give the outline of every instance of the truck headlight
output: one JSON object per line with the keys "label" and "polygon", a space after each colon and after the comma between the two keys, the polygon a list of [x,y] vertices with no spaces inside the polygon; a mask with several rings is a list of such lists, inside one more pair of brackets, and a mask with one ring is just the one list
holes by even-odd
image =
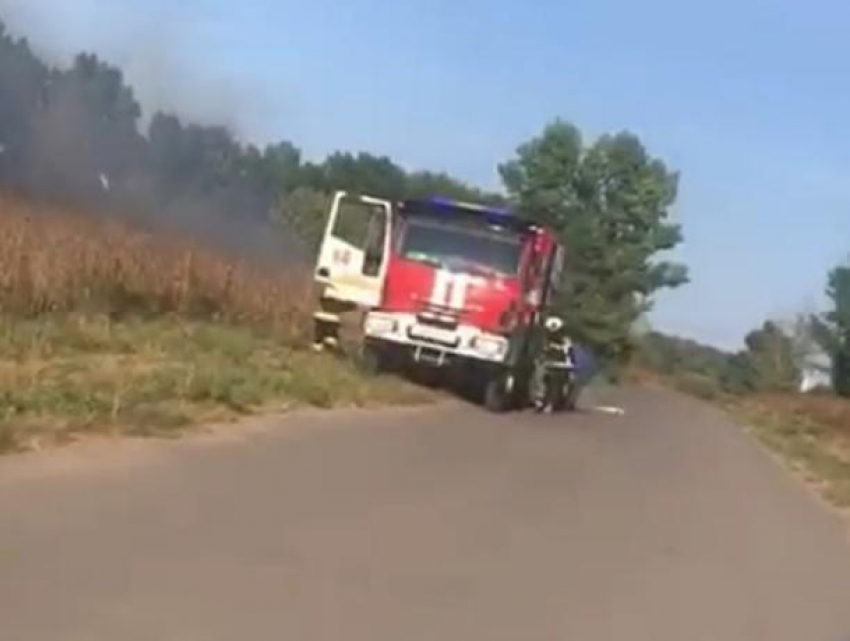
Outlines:
{"label": "truck headlight", "polygon": [[391,334],[395,332],[397,328],[397,323],[394,319],[383,316],[371,316],[371,315],[366,318],[364,325],[364,330],[367,335],[376,336]]}
{"label": "truck headlight", "polygon": [[494,359],[503,357],[507,351],[508,344],[506,339],[499,337],[477,337],[473,343],[473,348],[478,352],[487,358]]}

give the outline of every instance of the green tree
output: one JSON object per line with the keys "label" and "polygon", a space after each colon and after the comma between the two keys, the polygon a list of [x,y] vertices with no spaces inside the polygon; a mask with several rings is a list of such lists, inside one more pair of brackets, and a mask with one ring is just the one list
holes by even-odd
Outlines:
{"label": "green tree", "polygon": [[143,158],[145,141],[139,134],[137,127],[141,111],[131,88],[125,84],[121,72],[90,54],[80,54],[69,69],[51,71],[49,80],[43,89],[38,108],[31,115],[31,136],[27,142],[25,160],[31,184],[43,195],[80,204],[101,203],[120,199],[124,181],[133,174]]}
{"label": "green tree", "polygon": [[739,395],[756,391],[758,387],[758,376],[752,359],[747,351],[741,351],[730,356],[727,360],[719,376],[719,385],[722,390],[729,393]]}
{"label": "green tree", "polygon": [[327,215],[330,209],[332,199],[330,195],[324,193],[308,187],[300,187],[281,197],[279,208],[279,217],[285,227],[293,232],[311,256],[317,251],[323,235]]}
{"label": "green tree", "polygon": [[801,374],[794,342],[776,323],[768,321],[760,328],[748,334],[745,340],[747,347],[746,357],[757,389],[768,391],[795,391],[799,389]]}
{"label": "green tree", "polygon": [[320,165],[307,164],[304,169],[304,185],[328,193],[341,190],[398,200],[404,196],[406,172],[387,157],[381,157],[366,153],[355,154],[336,152],[327,157]]}
{"label": "green tree", "polygon": [[20,187],[26,178],[25,163],[25,156],[32,133],[32,117],[38,110],[51,71],[33,53],[26,41],[17,39],[8,34],[2,20],[0,20],[0,185]]}
{"label": "green tree", "polygon": [[830,274],[827,293],[833,308],[822,317],[812,317],[812,330],[815,339],[831,360],[833,385],[839,395],[850,398],[850,266],[846,265],[835,268]]}
{"label": "green tree", "polygon": [[467,184],[452,177],[447,174],[427,171],[417,171],[408,174],[406,178],[405,197],[413,199],[440,196],[470,202],[493,204],[501,204],[504,198],[497,194],[488,193]]}
{"label": "green tree", "polygon": [[264,151],[259,172],[263,174],[262,180],[265,185],[282,193],[287,194],[303,184],[302,171],[302,152],[292,144],[285,141],[268,146]]}
{"label": "green tree", "polygon": [[558,304],[570,332],[593,347],[614,365],[630,358],[632,347],[631,328],[636,320],[651,307],[653,293],[662,288],[679,286],[687,281],[687,270],[680,265],[655,260],[657,253],[672,249],[683,239],[679,227],[670,223],[669,210],[676,198],[678,177],[649,155],[637,137],[628,133],[604,136],[588,147],[584,145],[579,131],[567,122],[555,121],[538,137],[519,147],[516,158],[500,167],[502,178],[511,198],[524,214],[555,229],[568,250],[568,266],[563,298]]}

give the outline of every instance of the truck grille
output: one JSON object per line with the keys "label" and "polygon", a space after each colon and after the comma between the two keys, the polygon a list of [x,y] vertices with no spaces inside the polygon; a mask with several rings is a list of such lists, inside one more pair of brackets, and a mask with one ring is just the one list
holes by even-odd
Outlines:
{"label": "truck grille", "polygon": [[435,307],[430,307],[421,311],[417,316],[417,321],[422,324],[449,330],[456,330],[459,324],[459,316],[455,310],[440,309]]}

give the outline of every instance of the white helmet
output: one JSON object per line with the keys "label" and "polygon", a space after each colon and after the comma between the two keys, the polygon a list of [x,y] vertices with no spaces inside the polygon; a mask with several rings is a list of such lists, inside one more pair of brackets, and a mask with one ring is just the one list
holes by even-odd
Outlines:
{"label": "white helmet", "polygon": [[554,333],[559,331],[563,328],[564,324],[563,320],[559,317],[555,316],[551,316],[546,319],[545,323],[545,327],[547,331]]}

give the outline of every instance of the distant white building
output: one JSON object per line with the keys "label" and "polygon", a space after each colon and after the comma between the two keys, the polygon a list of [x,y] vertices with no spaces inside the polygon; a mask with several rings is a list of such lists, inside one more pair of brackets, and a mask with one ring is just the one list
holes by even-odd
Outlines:
{"label": "distant white building", "polygon": [[809,393],[817,389],[828,388],[832,388],[832,383],[830,371],[831,364],[828,357],[824,354],[820,354],[815,356],[810,357],[804,365],[800,388],[801,393]]}

